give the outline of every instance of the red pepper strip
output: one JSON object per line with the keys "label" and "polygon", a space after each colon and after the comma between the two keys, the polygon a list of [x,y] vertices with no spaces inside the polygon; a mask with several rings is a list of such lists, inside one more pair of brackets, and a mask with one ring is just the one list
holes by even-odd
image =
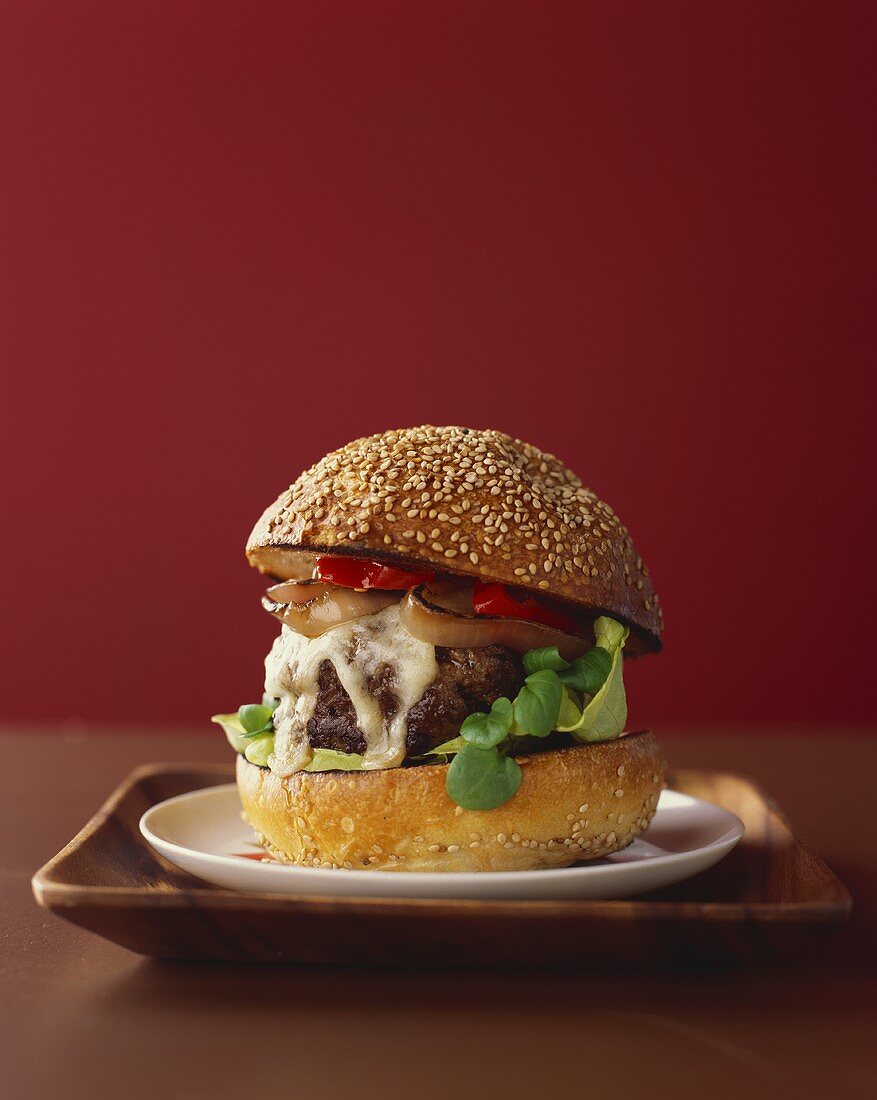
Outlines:
{"label": "red pepper strip", "polygon": [[476,614],[516,618],[538,622],[568,634],[576,635],[581,631],[572,616],[546,606],[541,602],[528,595],[518,594],[502,584],[486,583],[475,579],[474,586],[473,606]]}
{"label": "red pepper strip", "polygon": [[377,561],[340,557],[322,556],[317,559],[317,576],[321,580],[344,587],[359,589],[377,589],[406,590],[434,580],[436,572],[425,570],[409,571]]}

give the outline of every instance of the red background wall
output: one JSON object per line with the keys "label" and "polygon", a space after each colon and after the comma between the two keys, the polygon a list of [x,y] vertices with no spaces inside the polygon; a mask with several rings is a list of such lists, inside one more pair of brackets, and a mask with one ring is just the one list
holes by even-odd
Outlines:
{"label": "red background wall", "polygon": [[558,453],[616,507],[635,535],[667,609],[666,653],[629,671],[634,721],[856,721],[874,717],[870,617],[874,609],[870,391],[874,172],[873,4],[865,3],[337,3],[39,2],[0,8],[3,397],[3,717],[189,723],[258,695],[273,624],[257,606],[261,585],[242,560],[243,541],[259,512],[305,465],[353,436],[421,421],[496,426]]}

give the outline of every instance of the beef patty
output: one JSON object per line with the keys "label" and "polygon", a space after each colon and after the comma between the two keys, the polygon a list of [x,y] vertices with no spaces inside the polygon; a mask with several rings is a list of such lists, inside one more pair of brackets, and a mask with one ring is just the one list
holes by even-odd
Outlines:
{"label": "beef patty", "polygon": [[[495,699],[501,696],[514,698],[523,683],[523,669],[519,656],[504,647],[495,645],[476,649],[453,649],[436,647],[437,676],[408,713],[406,748],[408,756],[416,756],[458,735],[461,723],[473,711],[487,710]],[[307,726],[308,738],[312,747],[322,747],[350,753],[365,752],[365,740],[356,723],[355,709],[331,662],[326,659],[319,668],[317,703]],[[368,683],[384,715],[391,718],[399,705],[393,691],[393,670],[386,667]]]}

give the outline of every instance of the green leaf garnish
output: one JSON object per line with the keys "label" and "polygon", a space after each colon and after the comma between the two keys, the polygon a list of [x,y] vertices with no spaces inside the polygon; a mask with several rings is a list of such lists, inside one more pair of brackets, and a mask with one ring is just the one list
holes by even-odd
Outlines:
{"label": "green leaf garnish", "polygon": [[578,692],[588,694],[594,694],[604,683],[610,672],[612,664],[612,655],[603,648],[596,647],[577,659],[565,670],[561,670],[558,674],[561,681],[569,687]]}
{"label": "green leaf garnish", "polygon": [[264,693],[262,697],[262,706],[266,707],[273,715],[279,705],[280,699],[272,696],[266,693]]}
{"label": "green leaf garnish", "polygon": [[479,748],[467,743],[457,754],[449,766],[446,781],[446,790],[450,797],[457,805],[470,810],[490,810],[508,801],[519,789],[522,777],[521,770],[515,761],[495,748]]}
{"label": "green leaf garnish", "polygon": [[516,728],[529,735],[540,737],[546,736],[555,729],[564,688],[555,670],[543,669],[528,676],[514,703],[514,716]]}
{"label": "green leaf garnish", "polygon": [[460,735],[443,743],[431,749],[426,750],[423,756],[448,756],[453,755],[461,750],[466,743]]}
{"label": "green leaf garnish", "polygon": [[270,733],[255,737],[250,735],[251,739],[247,743],[244,749],[244,756],[248,761],[261,767],[267,766],[268,760],[274,749],[274,733]]}
{"label": "green leaf garnish", "polygon": [[578,698],[571,689],[565,686],[556,725],[557,730],[566,726],[573,725],[579,721],[581,714]]}
{"label": "green leaf garnish", "polygon": [[546,669],[558,671],[571,669],[570,663],[561,657],[557,646],[538,648],[530,651],[524,655],[523,662],[526,672],[530,674]]}
{"label": "green leaf garnish", "polygon": [[[268,756],[273,749],[273,737],[274,733],[273,714],[279,702],[270,697],[263,697],[263,704],[246,704],[241,706],[235,714],[221,714],[212,716],[211,720],[222,727],[232,748],[237,752],[242,753],[250,760],[263,766],[262,760],[255,757]],[[255,744],[264,737],[270,738],[271,746],[266,750],[266,742],[257,749]]]}
{"label": "green leaf garnish", "polygon": [[493,703],[489,713],[477,712],[468,716],[462,723],[460,733],[464,741],[481,748],[491,748],[505,740],[512,727],[513,711],[511,702],[506,697],[500,697]]}
{"label": "green leaf garnish", "polygon": [[462,724],[459,736],[430,751],[433,756],[456,754],[449,767],[445,786],[451,800],[467,809],[491,809],[512,797],[521,784],[521,770],[507,753],[510,745],[508,738],[522,736],[545,737],[553,731],[568,732],[579,741],[609,740],[623,732],[627,713],[622,676],[622,651],[629,629],[606,615],[594,621],[596,647],[571,663],[562,658],[557,647],[544,647],[524,654],[525,682],[513,703],[499,698],[488,713],[470,714]]}
{"label": "green leaf garnish", "polygon": [[360,754],[349,753],[323,748],[314,748],[311,761],[302,769],[307,772],[340,771],[355,771],[362,770],[363,758]]}
{"label": "green leaf garnish", "polygon": [[273,711],[263,704],[245,704],[238,709],[238,719],[247,737],[255,737],[268,732],[273,732]]}
{"label": "green leaf garnish", "polygon": [[627,718],[627,708],[623,677],[623,649],[628,633],[627,628],[607,617],[602,617],[595,621],[595,634],[598,645],[611,655],[611,666],[609,674],[599,689],[585,706],[575,722],[558,722],[558,729],[562,732],[569,732],[577,740],[584,742],[604,741],[616,738],[623,732]]}

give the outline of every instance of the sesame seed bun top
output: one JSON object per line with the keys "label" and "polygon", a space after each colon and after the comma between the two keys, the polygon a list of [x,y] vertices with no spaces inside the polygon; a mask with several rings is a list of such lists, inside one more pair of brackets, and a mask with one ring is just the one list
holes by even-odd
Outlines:
{"label": "sesame seed bun top", "polygon": [[354,441],[329,454],[304,473],[264,512],[248,540],[247,557],[261,572],[283,575],[283,556],[291,550],[358,556],[424,564],[445,571],[534,590],[597,611],[604,611],[634,628],[629,651],[659,650],[662,615],[645,566],[616,514],[555,457],[496,430],[424,426],[390,431]]}

